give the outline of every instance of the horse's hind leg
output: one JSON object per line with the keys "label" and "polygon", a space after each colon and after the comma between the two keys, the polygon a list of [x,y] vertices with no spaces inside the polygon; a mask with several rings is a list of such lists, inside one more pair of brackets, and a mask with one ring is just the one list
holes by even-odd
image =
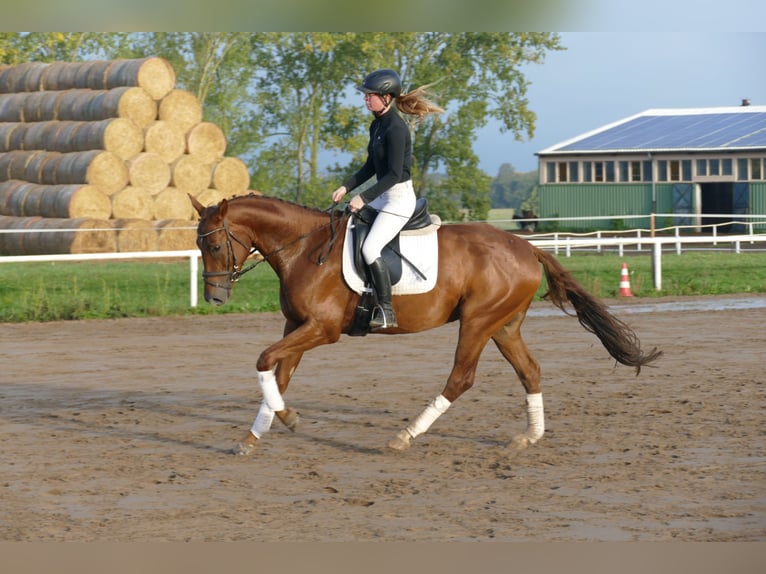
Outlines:
{"label": "horse's hind leg", "polygon": [[492,337],[498,349],[514,369],[526,391],[527,428],[524,433],[516,436],[512,439],[511,445],[518,449],[522,449],[538,441],[543,436],[545,428],[542,395],[540,388],[540,368],[538,363],[531,354],[521,336],[520,328],[526,313],[520,313],[510,322],[498,330]]}

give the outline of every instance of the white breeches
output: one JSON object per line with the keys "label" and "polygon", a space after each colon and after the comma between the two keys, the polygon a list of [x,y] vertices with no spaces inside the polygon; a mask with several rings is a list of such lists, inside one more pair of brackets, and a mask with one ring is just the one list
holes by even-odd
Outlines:
{"label": "white breeches", "polygon": [[362,247],[362,254],[366,263],[370,264],[380,257],[382,250],[399,232],[413,214],[416,202],[416,198],[411,179],[393,186],[367,205],[379,211]]}

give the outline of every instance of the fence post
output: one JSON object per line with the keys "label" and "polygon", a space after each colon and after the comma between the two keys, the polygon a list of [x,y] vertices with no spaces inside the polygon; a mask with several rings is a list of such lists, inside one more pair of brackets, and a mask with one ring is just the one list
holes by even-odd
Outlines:
{"label": "fence post", "polygon": [[190,257],[190,305],[192,308],[196,308],[198,303],[198,285],[197,281],[198,271],[198,257],[196,253]]}
{"label": "fence post", "polygon": [[[677,240],[676,245],[676,253],[677,255],[681,255],[681,242]],[[677,239],[680,239],[680,228],[676,226],[675,231],[675,235]]]}
{"label": "fence post", "polygon": [[659,241],[655,241],[653,245],[653,278],[655,290],[660,291],[662,287],[662,271],[661,267],[662,251],[662,245]]}

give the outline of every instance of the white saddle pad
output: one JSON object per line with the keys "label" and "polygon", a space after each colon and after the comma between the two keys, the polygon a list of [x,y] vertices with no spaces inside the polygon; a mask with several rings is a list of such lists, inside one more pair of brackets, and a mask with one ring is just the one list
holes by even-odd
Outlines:
{"label": "white saddle pad", "polygon": [[[403,232],[400,236],[399,248],[402,254],[409,261],[424,275],[425,280],[417,273],[407,261],[402,261],[402,276],[399,282],[392,286],[392,295],[418,294],[430,291],[436,285],[438,266],[438,239],[437,232],[439,225],[435,224],[424,230],[418,230],[411,232]],[[353,263],[353,241],[351,235],[353,222],[353,218],[349,218],[344,240],[342,268],[345,283],[355,292],[361,294],[364,286],[363,278],[357,273]]]}

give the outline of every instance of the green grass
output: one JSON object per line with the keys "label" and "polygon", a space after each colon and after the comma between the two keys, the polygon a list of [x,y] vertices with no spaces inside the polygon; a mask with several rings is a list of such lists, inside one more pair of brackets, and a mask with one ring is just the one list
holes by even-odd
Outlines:
{"label": "green grass", "polygon": [[[42,321],[151,316],[277,311],[279,306],[277,277],[267,264],[260,265],[246,275],[236,284],[233,296],[222,308],[207,304],[202,295],[203,283],[199,279],[199,305],[195,309],[189,306],[189,262],[74,262],[0,264],[0,322]],[[603,298],[618,297],[621,265],[624,260],[629,268],[632,293],[639,298],[683,295],[706,295],[766,292],[766,254],[721,252],[717,253],[686,252],[681,255],[664,254],[662,261],[662,292],[654,290],[651,257],[647,254],[620,257],[610,254],[574,255],[568,258],[561,254],[558,259],[593,295]],[[546,290],[544,280],[537,297]]]}

